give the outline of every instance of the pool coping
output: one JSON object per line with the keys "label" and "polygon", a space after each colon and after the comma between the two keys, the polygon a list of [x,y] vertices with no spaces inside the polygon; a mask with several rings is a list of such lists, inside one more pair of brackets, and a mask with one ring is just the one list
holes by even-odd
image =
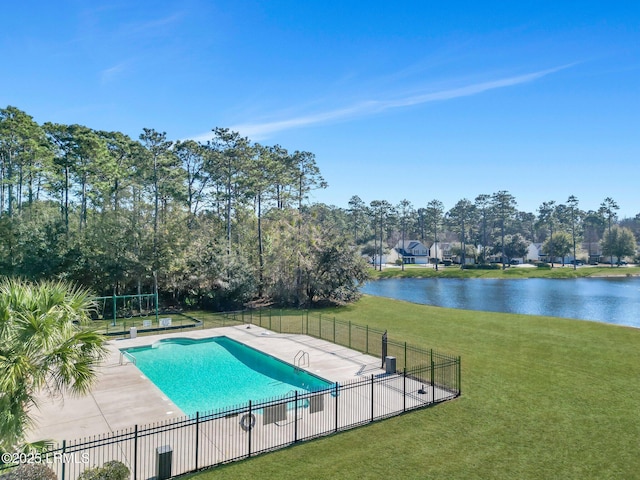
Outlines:
{"label": "pool coping", "polygon": [[303,369],[332,382],[341,382],[383,373],[380,359],[322,340],[305,335],[276,333],[260,327],[242,325],[190,331],[184,331],[127,339],[111,340],[107,342],[108,356],[99,368],[96,384],[89,395],[77,398],[67,396],[63,399],[52,400],[44,397],[39,400],[39,411],[34,413],[35,425],[26,438],[30,441],[49,439],[58,441],[82,438],[103,433],[113,432],[138,425],[147,425],[184,416],[183,412],[159,389],[130,362],[121,358],[120,349],[149,345],[162,339],[175,338],[201,339],[216,336],[226,336],[293,365],[294,356],[301,350],[309,352],[310,366]]}

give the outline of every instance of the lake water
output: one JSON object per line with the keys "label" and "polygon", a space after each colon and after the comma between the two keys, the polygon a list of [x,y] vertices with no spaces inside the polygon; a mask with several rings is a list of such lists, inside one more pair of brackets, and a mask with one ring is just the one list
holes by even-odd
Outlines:
{"label": "lake water", "polygon": [[363,293],[424,304],[451,308],[551,316],[591,320],[630,326],[640,327],[640,278],[636,277],[612,278],[544,279],[539,278],[521,279],[448,279],[436,278],[414,279],[410,278],[386,279],[369,282],[362,289]]}

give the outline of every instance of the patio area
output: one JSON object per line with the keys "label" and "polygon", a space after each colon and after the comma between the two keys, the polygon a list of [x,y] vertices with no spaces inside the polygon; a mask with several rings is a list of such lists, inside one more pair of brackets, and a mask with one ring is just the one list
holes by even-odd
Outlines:
{"label": "patio area", "polygon": [[254,325],[248,329],[243,325],[134,338],[108,341],[109,354],[100,369],[97,382],[91,393],[84,397],[76,398],[67,396],[63,399],[50,400],[46,398],[40,399],[40,409],[35,416],[36,425],[29,435],[28,440],[52,439],[57,442],[111,432],[137,425],[144,425],[184,416],[183,412],[126,358],[120,355],[120,349],[146,345],[168,338],[187,338],[198,339],[216,336],[226,336],[293,365],[295,356],[301,349],[309,354],[309,366],[305,369],[332,382],[343,382],[368,376],[383,374],[380,359],[354,351],[332,343],[305,335],[279,334]]}
{"label": "patio area", "polygon": [[[249,457],[321,436],[328,435],[452,399],[460,395],[460,359],[392,341],[358,325],[346,324],[346,330],[334,319],[323,326],[321,318],[317,323],[318,337],[337,339],[341,330],[348,342],[365,346],[367,351],[392,349],[404,362],[396,368],[393,360],[390,371],[382,370],[382,357],[364,354],[333,342],[300,333],[277,333],[292,326],[278,318],[268,317],[269,326],[275,326],[279,331],[266,329],[252,323],[108,341],[108,356],[99,369],[96,385],[90,394],[81,398],[41,399],[35,427],[27,438],[31,441],[49,439],[55,441],[47,456],[48,462],[61,480],[74,479],[83,471],[111,460],[122,461],[130,470],[132,479],[150,479],[159,476],[160,454],[168,456],[168,475],[172,476]],[[295,391],[283,396],[187,416],[132,363],[130,356],[121,354],[121,349],[151,345],[164,339],[179,338],[201,339],[225,336],[293,365],[297,356],[304,351],[304,369],[331,382],[331,388],[315,392]],[[296,322],[306,334],[315,323],[308,320],[304,324]]]}

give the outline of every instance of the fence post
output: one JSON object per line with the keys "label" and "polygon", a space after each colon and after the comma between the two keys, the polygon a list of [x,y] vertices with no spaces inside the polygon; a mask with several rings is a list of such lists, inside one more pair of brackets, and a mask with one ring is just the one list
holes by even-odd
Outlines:
{"label": "fence post", "polygon": [[368,354],[368,344],[369,346],[368,339],[369,335],[368,334],[368,325],[366,325],[366,339],[365,344],[366,342],[365,349],[365,353]]}
{"label": "fence post", "polygon": [[65,478],[65,458],[66,444],[66,440],[63,440],[62,445],[62,471],[61,469],[62,476],[62,480],[66,479]]}
{"label": "fence post", "polygon": [[433,377],[434,379],[433,372],[433,367],[434,363],[433,356],[433,349],[430,349],[430,363],[432,367],[431,379],[431,383],[433,386]]}
{"label": "fence post", "polygon": [[306,330],[305,334],[308,335],[309,329],[308,331],[309,317],[309,312],[307,308],[306,315]]}
{"label": "fence post", "polygon": [[381,356],[381,368],[384,368],[385,364],[385,358],[387,355],[387,349],[388,343],[387,332],[386,329],[384,333],[382,336],[382,340],[381,351],[382,349]]}
{"label": "fence post", "polygon": [[461,356],[458,356],[458,364],[457,368],[458,380],[458,396],[462,395],[461,394]]}
{"label": "fence post", "polygon": [[431,362],[431,376],[430,380],[432,393],[432,403],[436,404],[435,403],[435,385],[434,378],[435,374],[434,369],[434,363],[432,359]]}
{"label": "fence post", "polygon": [[335,345],[336,341],[336,319],[334,315],[333,320],[333,342]]}
{"label": "fence post", "polygon": [[403,412],[406,412],[406,380],[407,374],[406,365],[403,372]]}
{"label": "fence post", "polygon": [[134,462],[133,466],[134,476],[133,475],[134,480],[137,480],[137,466],[138,434],[138,425],[136,424],[134,428],[134,457],[133,462]]}
{"label": "fence post", "polygon": [[407,342],[404,342],[404,369],[406,373],[407,363]]}
{"label": "fence post", "polygon": [[375,421],[374,420],[374,376],[375,375],[371,374],[371,422]]}
{"label": "fence post", "polygon": [[297,429],[298,424],[297,420],[298,420],[297,416],[298,408],[298,392],[299,391],[295,390],[295,396],[294,417],[294,443],[298,442],[297,437],[298,439],[297,432],[298,434]]}
{"label": "fence post", "polygon": [[272,311],[273,310],[269,309],[269,330],[272,330]]}
{"label": "fence post", "polygon": [[[252,428],[248,428],[248,457],[251,457],[251,452]],[[249,417],[247,418],[251,418],[252,410],[252,402],[253,401],[249,400],[249,414],[248,412]]]}
{"label": "fence post", "polygon": [[349,348],[351,348],[351,321],[348,322],[349,326],[349,331],[348,335],[349,341],[348,339],[349,344]]}
{"label": "fence post", "polygon": [[196,412],[196,418],[195,439],[195,469],[197,472],[198,468],[198,463],[199,441],[199,412],[200,411]]}
{"label": "fence post", "polygon": [[338,405],[339,407],[338,399],[339,395],[338,384],[336,381],[335,386],[335,432],[339,431],[338,430]]}

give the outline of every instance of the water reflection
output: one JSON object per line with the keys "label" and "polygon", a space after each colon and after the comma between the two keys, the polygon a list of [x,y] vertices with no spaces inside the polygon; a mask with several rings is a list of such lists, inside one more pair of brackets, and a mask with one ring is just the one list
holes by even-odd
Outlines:
{"label": "water reflection", "polygon": [[363,293],[420,303],[451,308],[552,316],[600,321],[610,323],[640,327],[640,278],[614,278],[546,279],[446,279],[438,278],[416,279],[387,279],[370,282],[362,288]]}

